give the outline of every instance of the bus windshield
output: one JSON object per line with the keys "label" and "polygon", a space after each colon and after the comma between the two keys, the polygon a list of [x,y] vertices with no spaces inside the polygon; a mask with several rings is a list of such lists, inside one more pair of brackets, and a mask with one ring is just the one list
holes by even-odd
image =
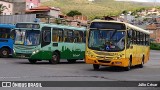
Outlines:
{"label": "bus windshield", "polygon": [[101,30],[93,29],[93,30],[91,29],[89,33],[89,37],[88,46],[90,49],[102,51],[114,52],[115,51],[122,51],[124,49],[125,45],[125,31],[123,30]]}
{"label": "bus windshield", "polygon": [[40,44],[40,31],[38,30],[15,30],[15,36],[16,34],[15,39],[15,44],[26,45],[36,45]]}
{"label": "bus windshield", "polygon": [[0,28],[0,38],[9,38],[10,32],[11,29],[4,28]]}

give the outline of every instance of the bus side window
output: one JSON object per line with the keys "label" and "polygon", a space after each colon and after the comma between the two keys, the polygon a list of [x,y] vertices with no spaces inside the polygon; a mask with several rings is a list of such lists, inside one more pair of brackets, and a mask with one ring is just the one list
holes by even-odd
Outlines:
{"label": "bus side window", "polygon": [[146,35],[146,44],[148,47],[150,43],[149,40],[149,35]]}
{"label": "bus side window", "polygon": [[137,31],[136,34],[137,40],[136,44],[138,44],[139,46],[140,42],[140,32]]}
{"label": "bus side window", "polygon": [[132,43],[135,44],[136,44],[136,32],[137,31],[133,30],[132,37]]}
{"label": "bus side window", "polygon": [[132,30],[128,30],[127,33],[127,48],[129,48],[131,43],[132,43]]}
{"label": "bus side window", "polygon": [[58,34],[58,30],[54,28],[53,27],[52,34],[52,41],[54,42],[58,42],[59,40]]}
{"label": "bus side window", "polygon": [[71,30],[64,30],[64,42],[73,42],[74,40],[73,38],[74,34],[73,36],[73,31]]}
{"label": "bus side window", "polygon": [[64,30],[64,35],[63,33],[64,37],[64,40],[62,41],[67,42],[67,32],[68,31]]}
{"label": "bus side window", "polygon": [[86,40],[86,31],[84,31],[83,34],[83,41],[85,44]]}
{"label": "bus side window", "polygon": [[0,38],[11,38],[9,37],[10,31],[10,29],[0,28]]}
{"label": "bus side window", "polygon": [[52,32],[52,41],[55,42],[63,42],[63,30],[57,28],[57,29],[54,28]]}
{"label": "bus side window", "polygon": [[59,42],[63,42],[63,30],[59,30],[58,33],[59,38]]}
{"label": "bus side window", "polygon": [[12,30],[10,34],[10,38],[14,40],[15,38],[15,30]]}
{"label": "bus side window", "polygon": [[51,32],[49,31],[44,31],[43,34],[44,38],[43,36],[43,39],[45,42],[50,42],[51,40]]}
{"label": "bus side window", "polygon": [[81,43],[83,38],[83,32],[81,31],[74,31],[74,42],[77,43]]}
{"label": "bus side window", "polygon": [[42,30],[42,40],[41,44],[42,42],[41,47],[42,47],[50,44],[51,42],[51,28],[49,27],[43,27]]}

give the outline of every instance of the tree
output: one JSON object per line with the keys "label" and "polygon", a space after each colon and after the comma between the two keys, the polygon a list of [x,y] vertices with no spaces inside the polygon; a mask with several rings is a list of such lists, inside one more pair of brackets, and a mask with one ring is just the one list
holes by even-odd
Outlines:
{"label": "tree", "polygon": [[68,15],[66,16],[71,16],[72,17],[76,15],[82,15],[82,13],[76,10],[72,10],[66,14]]}
{"label": "tree", "polygon": [[2,5],[4,4],[0,4],[0,16],[2,14],[5,9],[7,9],[7,7],[5,6]]}
{"label": "tree", "polygon": [[121,14],[127,15],[129,13],[127,12],[129,11],[125,10],[121,12],[123,13]]}

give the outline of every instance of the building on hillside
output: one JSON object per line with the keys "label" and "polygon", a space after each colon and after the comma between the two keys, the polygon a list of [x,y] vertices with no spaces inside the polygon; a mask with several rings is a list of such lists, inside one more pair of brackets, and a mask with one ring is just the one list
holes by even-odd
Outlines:
{"label": "building on hillside", "polygon": [[7,8],[5,9],[4,10],[1,14],[2,15],[12,15],[13,13],[13,3],[9,1],[5,0],[0,0],[0,4],[1,4]]}
{"label": "building on hillside", "polygon": [[129,15],[121,15],[120,18],[123,18],[125,22],[131,23],[135,18],[135,16]]}
{"label": "building on hillside", "polygon": [[40,6],[40,0],[13,0],[14,6],[14,14],[25,14],[25,10],[26,10]]}
{"label": "building on hillside", "polygon": [[20,14],[25,14],[25,10],[26,10],[37,7],[40,5],[40,0],[0,0],[0,3],[4,2],[2,3],[6,6],[7,6],[8,9],[5,10],[3,14],[4,15]]}
{"label": "building on hillside", "polygon": [[65,21],[67,25],[75,26],[79,27],[80,26],[87,26],[88,20],[87,16],[81,15],[77,15],[73,17],[65,16],[64,19],[64,23]]}
{"label": "building on hillside", "polygon": [[160,11],[157,9],[156,8],[152,8],[152,9],[147,10],[147,15],[158,15],[156,16],[160,15]]}
{"label": "building on hillside", "polygon": [[159,22],[160,18],[156,18],[156,22],[150,24],[146,26],[146,29],[149,30],[150,34],[150,38],[156,42],[156,43],[160,43],[160,20]]}
{"label": "building on hillside", "polygon": [[40,6],[40,0],[26,0],[26,10]]}
{"label": "building on hillside", "polygon": [[28,10],[25,11],[26,14],[36,14],[37,19],[38,18],[41,18],[41,21],[44,22],[49,22],[47,23],[55,22],[53,21],[57,18],[60,18],[61,14],[62,16],[60,9],[59,8],[44,6],[40,6],[38,7],[32,8]]}
{"label": "building on hillside", "polygon": [[86,16],[78,15],[77,15],[73,17],[71,17],[63,15],[60,9],[55,7],[41,6],[38,7],[29,9],[30,10],[26,10],[26,14],[36,14],[37,18],[41,18],[41,21],[44,22],[52,23],[63,24],[75,26],[87,26],[88,18]]}

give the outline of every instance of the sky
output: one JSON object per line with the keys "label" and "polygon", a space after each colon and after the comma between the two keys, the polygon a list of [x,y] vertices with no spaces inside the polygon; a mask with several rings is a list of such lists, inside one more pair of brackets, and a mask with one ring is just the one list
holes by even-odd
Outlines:
{"label": "sky", "polygon": [[160,0],[115,0],[118,1],[129,1],[142,2],[160,2]]}

